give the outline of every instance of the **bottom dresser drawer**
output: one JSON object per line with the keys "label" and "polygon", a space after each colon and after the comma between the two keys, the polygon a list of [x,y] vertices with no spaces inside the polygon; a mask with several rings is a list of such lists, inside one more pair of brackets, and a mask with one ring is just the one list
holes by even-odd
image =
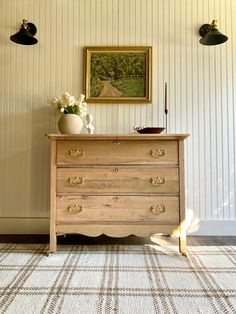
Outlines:
{"label": "bottom dresser drawer", "polygon": [[179,222],[179,197],[175,196],[135,196],[88,196],[85,195],[81,196],[57,196],[57,212],[56,217],[57,223],[70,223],[72,224],[82,222],[150,222],[148,223],[164,222],[170,224],[174,224]]}

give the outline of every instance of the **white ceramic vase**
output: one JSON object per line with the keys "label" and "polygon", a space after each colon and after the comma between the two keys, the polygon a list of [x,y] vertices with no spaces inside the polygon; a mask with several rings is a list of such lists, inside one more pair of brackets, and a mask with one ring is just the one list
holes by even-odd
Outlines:
{"label": "white ceramic vase", "polygon": [[58,127],[59,131],[63,134],[80,134],[83,126],[83,122],[81,118],[81,117],[75,114],[65,114],[59,119],[58,123]]}

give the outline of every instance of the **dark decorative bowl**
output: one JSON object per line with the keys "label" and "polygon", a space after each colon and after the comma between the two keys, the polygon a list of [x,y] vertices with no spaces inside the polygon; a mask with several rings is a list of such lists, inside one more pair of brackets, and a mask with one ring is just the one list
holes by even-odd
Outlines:
{"label": "dark decorative bowl", "polygon": [[151,133],[159,134],[165,130],[165,128],[163,127],[150,127],[144,126],[146,127],[133,127],[134,130],[141,134],[153,134]]}

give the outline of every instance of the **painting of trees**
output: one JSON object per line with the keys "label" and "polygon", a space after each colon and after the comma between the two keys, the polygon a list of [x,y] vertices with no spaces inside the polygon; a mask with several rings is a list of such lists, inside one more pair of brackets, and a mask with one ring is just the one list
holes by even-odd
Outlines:
{"label": "painting of trees", "polygon": [[89,60],[87,63],[89,75],[89,80],[87,83],[89,97],[94,98],[119,98],[123,99],[132,98],[146,98],[150,88],[149,84],[150,78],[150,52],[142,49],[133,49],[134,51],[123,49],[113,49],[110,47],[107,49],[101,47],[100,49],[92,49],[89,55]]}

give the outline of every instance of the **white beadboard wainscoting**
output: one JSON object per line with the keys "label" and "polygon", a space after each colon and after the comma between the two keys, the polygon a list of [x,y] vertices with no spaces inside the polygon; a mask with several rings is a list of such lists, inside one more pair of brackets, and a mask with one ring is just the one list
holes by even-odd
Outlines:
{"label": "white beadboard wainscoting", "polygon": [[[164,126],[164,83],[168,83],[168,133],[190,133],[186,146],[186,197],[188,213],[189,234],[228,235],[236,235],[236,102],[236,0],[50,0],[0,0],[0,9],[2,13],[0,39],[0,174],[0,233],[48,233],[49,201],[49,142],[44,134],[57,131],[58,114],[46,103],[50,96],[60,96],[65,90],[76,96],[82,92],[83,80],[83,46],[153,46],[152,73],[152,102],[148,104],[89,104],[89,111],[93,114],[96,133],[132,133],[134,125]],[[227,42],[218,46],[200,46],[198,31],[200,26],[217,18],[220,31],[230,37]],[[38,28],[37,38],[39,43],[33,46],[17,45],[9,40],[9,36],[15,33],[19,27],[23,18],[33,22]]]}

